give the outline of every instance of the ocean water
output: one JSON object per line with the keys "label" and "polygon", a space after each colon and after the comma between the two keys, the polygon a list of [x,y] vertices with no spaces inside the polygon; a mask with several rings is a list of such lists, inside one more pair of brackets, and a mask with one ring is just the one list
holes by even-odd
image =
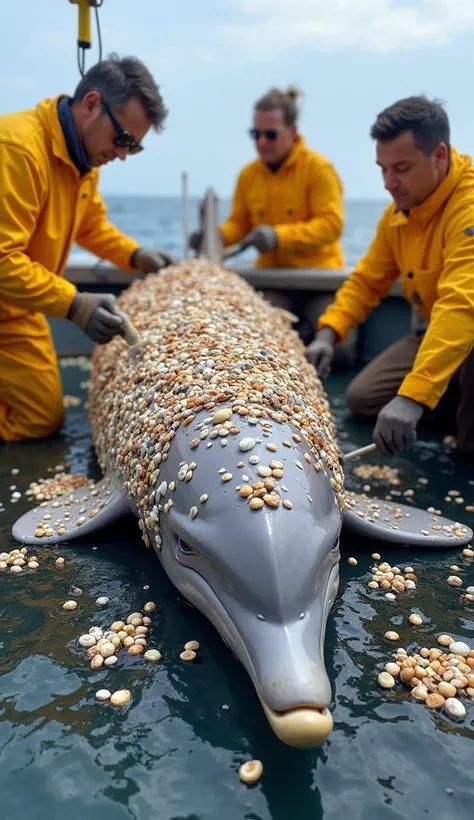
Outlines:
{"label": "ocean water", "polygon": [[[156,246],[166,248],[180,257],[183,253],[182,208],[180,197],[144,197],[103,195],[108,208],[110,220],[120,228],[145,246]],[[368,247],[386,203],[382,201],[347,201],[345,208],[345,227],[342,240],[347,264],[353,266]],[[188,208],[190,232],[198,225],[198,198],[190,198]],[[230,200],[224,198],[219,204],[220,219],[224,219],[228,215],[231,205]],[[250,249],[235,259],[241,262],[252,261],[255,257],[255,252]],[[94,258],[78,246],[73,249],[74,256],[80,258]]]}

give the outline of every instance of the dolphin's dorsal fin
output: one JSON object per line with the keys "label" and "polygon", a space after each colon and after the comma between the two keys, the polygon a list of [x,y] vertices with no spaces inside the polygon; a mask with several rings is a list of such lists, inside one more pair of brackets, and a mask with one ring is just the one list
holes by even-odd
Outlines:
{"label": "dolphin's dorsal fin", "polygon": [[473,531],[467,526],[413,506],[352,493],[346,493],[346,508],[342,512],[343,526],[360,535],[383,542],[415,548],[439,549],[458,548],[471,542],[474,535]]}
{"label": "dolphin's dorsal fin", "polygon": [[115,488],[111,480],[106,477],[87,487],[83,486],[65,494],[40,503],[16,521],[12,530],[13,537],[26,545],[57,544],[87,537],[110,524],[131,510],[121,492]]}

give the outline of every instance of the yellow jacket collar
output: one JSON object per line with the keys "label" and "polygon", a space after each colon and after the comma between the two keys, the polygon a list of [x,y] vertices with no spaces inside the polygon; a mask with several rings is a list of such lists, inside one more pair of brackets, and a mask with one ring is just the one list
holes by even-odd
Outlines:
{"label": "yellow jacket collar", "polygon": [[58,102],[66,94],[60,94],[53,98],[47,98],[38,103],[36,107],[36,111],[43,127],[50,138],[53,152],[56,156],[73,169],[79,179],[79,172],[76,167],[69,154],[65,138],[62,130],[57,111]]}
{"label": "yellow jacket collar", "polygon": [[[291,167],[297,163],[303,153],[306,149],[306,143],[303,137],[298,134],[294,146],[287,157],[278,169],[276,173],[278,173]],[[263,161],[261,161],[265,169],[269,173],[273,173]]]}
{"label": "yellow jacket collar", "polygon": [[395,227],[407,224],[409,220],[418,222],[423,225],[428,223],[437,212],[443,208],[446,202],[453,192],[466,170],[472,166],[472,159],[467,155],[461,155],[453,148],[451,148],[451,164],[450,169],[447,175],[441,183],[423,203],[410,209],[408,216],[403,212],[396,210],[394,205],[392,206],[394,210],[389,222],[391,227]]}

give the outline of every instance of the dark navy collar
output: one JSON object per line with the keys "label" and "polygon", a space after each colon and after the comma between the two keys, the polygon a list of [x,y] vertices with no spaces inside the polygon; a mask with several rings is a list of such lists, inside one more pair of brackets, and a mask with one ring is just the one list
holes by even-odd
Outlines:
{"label": "dark navy collar", "polygon": [[63,131],[69,155],[74,164],[80,173],[81,177],[91,170],[91,168],[84,147],[80,138],[72,112],[71,107],[73,101],[72,98],[64,96],[59,101],[57,110],[59,121]]}

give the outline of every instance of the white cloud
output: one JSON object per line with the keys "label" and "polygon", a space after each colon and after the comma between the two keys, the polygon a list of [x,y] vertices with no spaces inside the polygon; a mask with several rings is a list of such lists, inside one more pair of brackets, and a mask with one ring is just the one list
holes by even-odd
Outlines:
{"label": "white cloud", "polygon": [[419,47],[449,45],[461,35],[474,29],[474,0],[232,0],[245,22],[226,27],[226,35],[237,42],[238,46],[258,58],[276,56],[289,49],[310,45],[323,51],[351,47],[379,53],[389,53]]}

